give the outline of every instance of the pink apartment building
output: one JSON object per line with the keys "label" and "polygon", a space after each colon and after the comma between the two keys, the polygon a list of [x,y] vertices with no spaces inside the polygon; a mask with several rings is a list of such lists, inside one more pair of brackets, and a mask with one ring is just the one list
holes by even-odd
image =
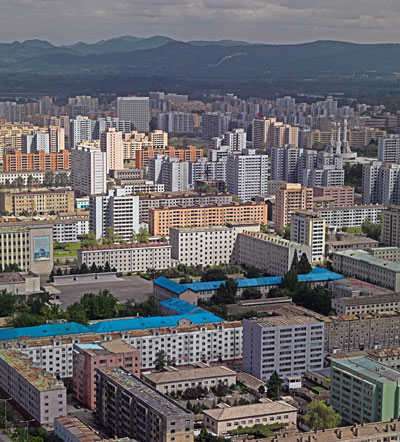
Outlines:
{"label": "pink apartment building", "polygon": [[140,352],[129,344],[121,340],[113,340],[99,343],[87,344],[75,344],[73,354],[73,383],[74,397],[83,405],[91,409],[95,409],[95,401],[96,393],[95,389],[96,371],[98,368],[111,367],[122,367],[130,371],[136,376],[140,376]]}

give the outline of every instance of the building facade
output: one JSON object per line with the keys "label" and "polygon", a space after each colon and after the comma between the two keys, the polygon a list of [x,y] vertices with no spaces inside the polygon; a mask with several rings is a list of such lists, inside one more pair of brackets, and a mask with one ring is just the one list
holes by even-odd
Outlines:
{"label": "building facade", "polygon": [[161,208],[152,208],[149,212],[149,230],[151,234],[156,236],[165,235],[169,235],[169,229],[172,227],[186,227],[195,225],[199,227],[206,226],[217,226],[222,225],[228,222],[240,222],[244,221],[251,222],[267,223],[267,206],[263,203],[245,203],[243,204],[234,204],[215,206],[205,206]]}
{"label": "building facade", "polygon": [[275,370],[282,377],[297,375],[303,376],[307,370],[317,370],[323,368],[324,354],[324,322],[308,316],[293,315],[288,317],[280,316],[275,316],[254,320],[243,320],[243,345],[246,350],[243,354],[243,363],[242,367],[244,371],[263,380],[268,380]]}
{"label": "building facade", "polygon": [[59,153],[46,153],[41,150],[36,153],[27,153],[17,152],[10,154],[5,154],[3,161],[4,172],[48,171],[67,170],[71,168],[71,161],[70,152],[64,150]]}
{"label": "building facade", "polygon": [[118,97],[117,103],[117,107],[118,117],[121,120],[130,121],[132,124],[135,130],[142,132],[148,132],[149,130],[150,115],[149,106],[149,97],[143,97],[130,96],[126,97]]}

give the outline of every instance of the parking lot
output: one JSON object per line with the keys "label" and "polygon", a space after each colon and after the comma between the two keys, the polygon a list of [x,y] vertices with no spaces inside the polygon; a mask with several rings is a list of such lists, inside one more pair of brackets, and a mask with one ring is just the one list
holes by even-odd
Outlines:
{"label": "parking lot", "polygon": [[119,278],[116,282],[100,283],[91,283],[81,284],[63,285],[54,286],[48,283],[44,285],[52,287],[52,292],[55,293],[55,298],[59,300],[62,308],[64,308],[76,301],[79,300],[84,293],[97,293],[101,290],[108,290],[121,301],[132,300],[140,302],[148,299],[148,297],[152,295],[152,282],[137,276]]}

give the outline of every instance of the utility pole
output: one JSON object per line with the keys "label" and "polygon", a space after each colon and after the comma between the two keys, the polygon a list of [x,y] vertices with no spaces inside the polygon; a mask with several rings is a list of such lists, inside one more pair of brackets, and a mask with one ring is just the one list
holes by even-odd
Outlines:
{"label": "utility pole", "polygon": [[29,419],[31,420],[21,421],[19,422],[21,423],[25,423],[26,425],[26,442],[28,442],[29,436],[29,424],[30,422],[34,422],[36,420],[34,419]]}
{"label": "utility pole", "polygon": [[6,427],[7,418],[6,411],[6,406],[8,401],[12,400],[12,398],[9,398],[5,399],[1,399],[1,401],[4,401],[4,427]]}

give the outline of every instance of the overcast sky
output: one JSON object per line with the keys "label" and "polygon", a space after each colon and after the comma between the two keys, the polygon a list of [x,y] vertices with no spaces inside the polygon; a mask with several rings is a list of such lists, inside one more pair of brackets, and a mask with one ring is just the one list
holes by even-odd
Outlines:
{"label": "overcast sky", "polygon": [[290,43],[310,41],[321,39],[333,39],[357,42],[400,42],[400,0],[0,0],[0,42],[6,42],[36,38],[45,39],[56,44],[69,44],[78,41],[92,42],[122,35],[132,35],[143,37],[154,35],[164,35],[181,40],[204,39],[238,39],[254,42],[277,43]]}

